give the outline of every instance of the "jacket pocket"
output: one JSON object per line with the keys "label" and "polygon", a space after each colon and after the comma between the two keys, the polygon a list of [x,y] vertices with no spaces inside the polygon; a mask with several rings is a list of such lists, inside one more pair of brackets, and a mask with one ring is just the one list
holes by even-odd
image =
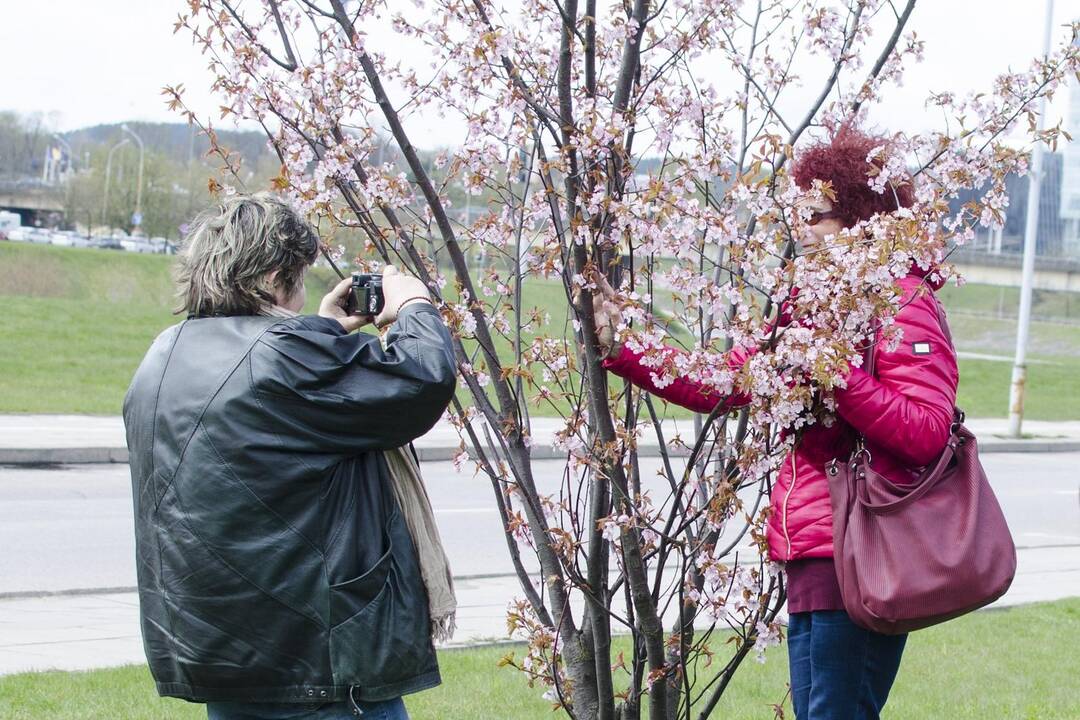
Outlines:
{"label": "jacket pocket", "polygon": [[387,527],[388,550],[371,569],[354,579],[331,587],[330,661],[335,685],[359,686],[362,699],[367,700],[390,699],[401,694],[400,685],[437,668],[430,632],[430,623],[426,592],[404,520],[394,514]]}
{"label": "jacket pocket", "polygon": [[386,551],[371,568],[356,578],[332,585],[330,589],[330,622],[332,628],[338,626],[364,610],[367,606],[376,601],[386,585],[392,565],[392,543],[388,542],[388,547]]}

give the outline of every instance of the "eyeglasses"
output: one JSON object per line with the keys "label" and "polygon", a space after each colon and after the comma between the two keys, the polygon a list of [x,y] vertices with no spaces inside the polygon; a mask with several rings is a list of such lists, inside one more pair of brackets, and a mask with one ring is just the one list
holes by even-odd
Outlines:
{"label": "eyeglasses", "polygon": [[816,211],[812,212],[807,222],[808,225],[813,226],[818,224],[824,220],[834,218],[841,218],[843,214],[835,208],[827,211]]}

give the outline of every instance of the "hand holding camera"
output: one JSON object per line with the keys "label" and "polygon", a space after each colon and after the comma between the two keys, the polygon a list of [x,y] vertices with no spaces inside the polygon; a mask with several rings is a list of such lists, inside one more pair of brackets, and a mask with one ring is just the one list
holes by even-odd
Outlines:
{"label": "hand holding camera", "polygon": [[384,269],[382,277],[382,290],[385,301],[384,306],[374,319],[375,324],[380,328],[384,327],[397,320],[400,310],[410,305],[422,302],[431,303],[430,292],[424,283],[415,277],[403,273],[391,265],[387,265]]}
{"label": "hand holding camera", "polygon": [[430,302],[430,294],[426,286],[416,278],[402,273],[393,266],[387,265],[382,274],[356,274],[344,279],[324,297],[320,305],[319,315],[338,320],[347,332],[351,332],[373,321],[380,329],[396,320],[399,312],[403,307],[420,302]]}
{"label": "hand holding camera", "polygon": [[343,279],[328,293],[321,299],[318,315],[327,318],[337,320],[346,332],[352,332],[372,321],[372,316],[353,313],[356,308],[352,276]]}

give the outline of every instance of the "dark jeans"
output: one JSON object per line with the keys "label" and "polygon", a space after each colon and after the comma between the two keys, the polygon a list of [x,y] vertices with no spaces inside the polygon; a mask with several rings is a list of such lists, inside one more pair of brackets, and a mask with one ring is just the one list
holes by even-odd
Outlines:
{"label": "dark jeans", "polygon": [[399,698],[394,700],[372,703],[358,702],[362,715],[356,716],[349,702],[320,704],[320,703],[301,704],[278,703],[242,703],[220,702],[207,704],[208,720],[357,720],[358,716],[362,720],[409,720],[403,701]]}
{"label": "dark jeans", "polygon": [[862,629],[853,623],[846,612],[841,610],[794,613],[789,616],[788,643],[792,700],[797,720],[876,720],[885,704],[899,667],[907,635],[889,636]]}

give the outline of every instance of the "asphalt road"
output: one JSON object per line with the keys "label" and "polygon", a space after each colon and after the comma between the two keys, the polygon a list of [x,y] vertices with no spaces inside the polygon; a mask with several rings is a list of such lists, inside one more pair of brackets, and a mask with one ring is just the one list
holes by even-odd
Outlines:
{"label": "asphalt road", "polygon": [[[126,465],[87,465],[37,469],[0,467],[0,594],[135,586],[129,473]],[[1006,513],[1019,548],[1080,547],[1080,453],[1036,453],[1030,454],[989,454],[982,458]],[[485,478],[455,473],[450,463],[426,463],[424,469],[436,514],[454,571],[457,576],[499,575],[512,571],[490,484]],[[536,462],[538,484],[553,493],[563,478],[562,461]],[[648,485],[660,482],[653,477],[659,460],[643,460],[642,475]]]}

